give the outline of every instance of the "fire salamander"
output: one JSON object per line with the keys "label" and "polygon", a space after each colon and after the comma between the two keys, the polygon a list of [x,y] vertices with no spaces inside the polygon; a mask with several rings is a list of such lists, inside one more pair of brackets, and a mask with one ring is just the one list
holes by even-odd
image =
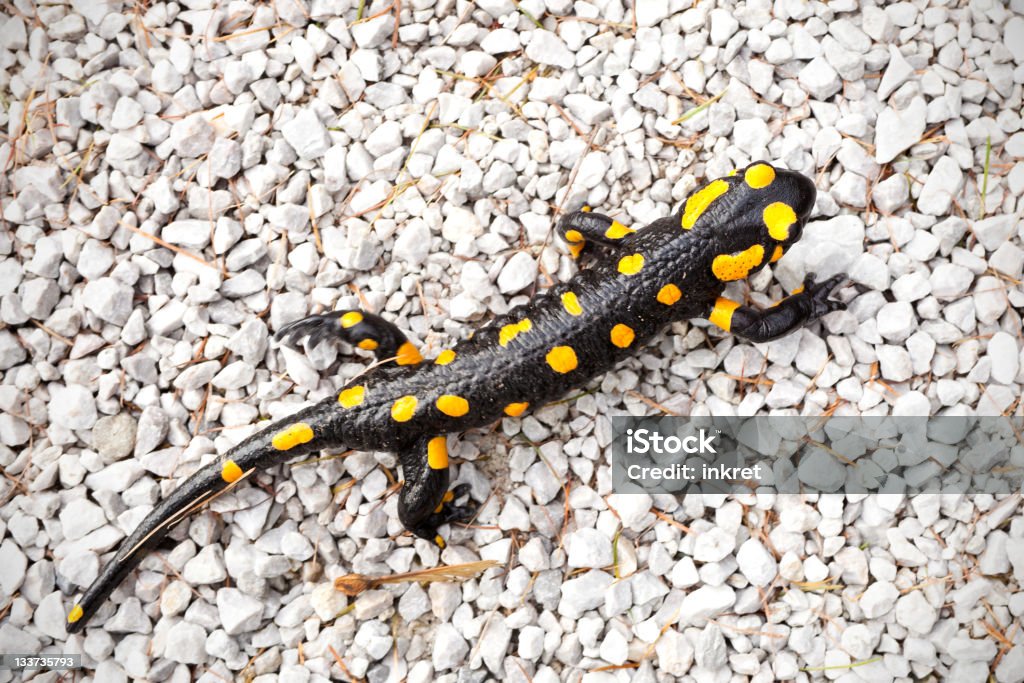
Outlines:
{"label": "fire salamander", "polygon": [[449,492],[449,464],[446,434],[484,426],[506,416],[517,417],[560,396],[636,352],[669,323],[702,316],[719,327],[758,343],[776,338],[845,305],[829,297],[845,275],[816,284],[810,275],[801,289],[762,311],[721,297],[726,283],[745,278],[779,259],[799,237],[815,202],[815,185],[803,175],[756,163],[693,191],[677,213],[636,231],[606,216],[584,210],[565,215],[556,228],[575,257],[589,242],[604,248],[592,266],[486,325],[471,337],[427,361],[397,327],[378,316],[356,309],[308,317],[278,330],[278,338],[290,344],[336,339],[374,353],[383,364],[350,382],[339,393],[260,431],[201,469],[157,505],[124,542],[68,616],[68,632],[79,631],[118,584],[164,538],[171,527],[220,492],[262,469],[328,447],[397,452],[405,479],[397,506],[401,523],[413,534],[445,545],[437,530],[443,523],[466,520],[472,505],[456,503],[466,493],[464,485]]}

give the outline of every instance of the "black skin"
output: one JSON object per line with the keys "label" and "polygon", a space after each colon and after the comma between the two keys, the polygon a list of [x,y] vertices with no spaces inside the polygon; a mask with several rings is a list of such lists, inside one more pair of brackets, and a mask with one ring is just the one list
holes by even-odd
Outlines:
{"label": "black skin", "polygon": [[[446,522],[466,520],[474,508],[453,503],[466,492],[463,485],[450,492],[447,457],[440,463],[427,461],[432,438],[484,426],[502,418],[509,404],[545,405],[634,354],[671,322],[712,315],[726,284],[712,270],[715,256],[735,254],[760,244],[765,257],[743,274],[754,274],[798,239],[814,205],[815,189],[809,178],[775,168],[766,187],[751,187],[745,174],[760,163],[727,178],[728,190],[711,201],[688,230],[680,226],[685,203],[679,212],[633,233],[604,215],[579,210],[565,216],[556,228],[577,254],[584,244],[595,243],[603,248],[592,267],[579,271],[571,281],[551,288],[495,320],[452,348],[456,355],[450,363],[422,362],[401,331],[380,317],[364,312],[342,311],[305,318],[278,331],[277,337],[293,345],[307,336],[311,345],[330,338],[373,349],[379,361],[385,361],[349,384],[364,387],[362,401],[346,408],[334,395],[260,431],[190,477],[147,516],[123,544],[73,610],[67,631],[78,632],[143,556],[158,545],[174,524],[212,497],[258,470],[325,448],[392,451],[399,455],[405,482],[399,498],[399,519],[413,534],[444,544],[436,530]],[[841,275],[817,284],[809,277],[803,290],[764,310],[732,304],[731,322],[722,326],[758,343],[779,337],[845,305],[828,297],[845,277]],[[773,239],[766,227],[765,206],[781,202],[791,207],[796,218],[784,240]],[[571,346],[576,358],[576,367],[559,372],[547,360],[553,347]],[[298,424],[311,429],[310,439],[281,449],[272,439]],[[435,401],[442,395],[455,395],[468,402],[468,411],[456,417],[441,412]],[[416,396],[419,404],[404,422],[393,418],[392,407],[402,396]],[[643,267],[633,275],[620,272],[620,258],[634,253],[644,255]],[[501,345],[502,327],[529,319],[531,327]],[[634,334],[627,345],[613,343],[615,325],[627,325]],[[679,297],[669,304],[658,299],[665,284],[677,285]],[[567,291],[575,294],[579,307],[573,316],[561,299]],[[358,323],[343,327],[346,312],[362,316]],[[237,475],[226,481],[225,464],[237,464]],[[610,237],[605,232],[614,225],[621,229]],[[402,348],[413,351],[402,358]]]}

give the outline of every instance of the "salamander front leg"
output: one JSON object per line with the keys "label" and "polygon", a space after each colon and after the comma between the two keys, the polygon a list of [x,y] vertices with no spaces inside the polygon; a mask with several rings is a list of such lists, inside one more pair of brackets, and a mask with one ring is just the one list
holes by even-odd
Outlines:
{"label": "salamander front leg", "polygon": [[398,516],[403,525],[415,535],[433,541],[443,549],[445,542],[438,532],[439,526],[450,522],[469,521],[476,509],[471,502],[456,506],[455,501],[468,493],[468,485],[462,484],[449,491],[449,475],[446,437],[438,436],[430,438],[421,438],[411,448],[399,453],[405,481],[399,497]]}
{"label": "salamander front leg", "polygon": [[607,247],[614,247],[618,245],[619,241],[636,231],[607,216],[591,212],[588,206],[581,210],[572,212],[566,215],[560,220],[557,229],[562,239],[566,241],[573,257],[577,258],[587,242],[594,242]]}
{"label": "salamander front leg", "polygon": [[766,342],[782,336],[830,312],[846,309],[845,303],[830,299],[831,294],[846,278],[846,274],[839,274],[823,282],[815,283],[813,274],[808,274],[801,288],[768,309],[760,310],[740,304],[725,298],[718,298],[708,316],[710,321],[723,329],[755,342]]}
{"label": "salamander front leg", "polygon": [[294,347],[306,336],[314,347],[325,339],[341,340],[361,349],[373,352],[378,360],[394,359],[398,365],[415,365],[422,361],[422,356],[416,348],[396,326],[379,316],[360,310],[342,310],[324,314],[310,316],[285,325],[275,335],[275,339]]}

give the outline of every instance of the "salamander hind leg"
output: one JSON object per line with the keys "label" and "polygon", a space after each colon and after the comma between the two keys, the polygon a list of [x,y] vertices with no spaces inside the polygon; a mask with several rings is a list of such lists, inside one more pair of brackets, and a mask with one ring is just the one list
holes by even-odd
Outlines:
{"label": "salamander hind leg", "polygon": [[839,274],[822,282],[815,282],[813,273],[805,278],[803,286],[771,307],[763,310],[745,306],[725,298],[718,298],[708,316],[710,321],[723,329],[756,342],[766,342],[782,336],[828,313],[846,308],[845,303],[830,298],[831,294],[846,278],[846,274]]}
{"label": "salamander hind leg", "polygon": [[412,447],[399,453],[405,481],[399,497],[398,516],[404,527],[415,535],[432,541],[444,548],[445,542],[438,532],[438,528],[446,523],[468,521],[475,512],[476,507],[470,500],[460,505],[456,502],[469,492],[469,485],[461,484],[449,491],[448,487],[450,478],[446,437],[436,436],[417,440]]}
{"label": "salamander hind leg", "polygon": [[607,216],[592,212],[585,206],[583,210],[571,212],[563,217],[559,222],[557,229],[560,236],[568,245],[574,258],[578,257],[587,242],[592,242],[607,247],[616,247],[621,240],[636,231]]}
{"label": "salamander hind leg", "polygon": [[361,349],[373,352],[378,360],[393,360],[400,365],[415,365],[422,361],[422,357],[417,349],[395,325],[376,315],[360,310],[342,310],[311,316],[287,324],[277,331],[274,338],[290,346],[297,346],[306,337],[312,347],[325,340],[339,340]]}

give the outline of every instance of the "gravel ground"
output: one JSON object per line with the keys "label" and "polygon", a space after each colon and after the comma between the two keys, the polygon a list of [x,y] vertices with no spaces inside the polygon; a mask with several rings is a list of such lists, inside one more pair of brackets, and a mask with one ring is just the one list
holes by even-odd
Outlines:
{"label": "gravel ground", "polygon": [[[354,0],[70,0],[70,4],[0,2],[0,164],[0,374],[0,652],[83,652],[90,680],[305,682],[354,677],[374,681],[766,681],[770,680],[1024,682],[1024,525],[1019,494],[996,496],[611,496],[607,460],[611,413],[820,413],[1021,414],[1024,212],[1024,1],[643,0],[635,12],[618,0],[413,0],[359,4]],[[696,184],[757,158],[816,177],[818,218],[777,266],[729,290],[760,305],[777,299],[808,273],[850,273],[849,309],[770,345],[749,345],[698,322],[676,326],[638,357],[590,386],[588,394],[460,440],[457,473],[483,503],[477,529],[455,529],[445,551],[399,533],[387,454],[364,453],[268,471],[177,529],[174,548],[145,560],[82,635],[65,634],[65,611],[127,531],[187,474],[252,433],[264,418],[279,418],[331,393],[367,363],[324,346],[300,354],[268,343],[274,330],[311,312],[361,305],[395,321],[431,354],[576,268],[550,229],[555,213],[587,203],[637,226],[671,212]],[[397,584],[368,591],[350,603],[330,582],[345,573],[387,574],[484,558],[509,563],[463,584]]]}

